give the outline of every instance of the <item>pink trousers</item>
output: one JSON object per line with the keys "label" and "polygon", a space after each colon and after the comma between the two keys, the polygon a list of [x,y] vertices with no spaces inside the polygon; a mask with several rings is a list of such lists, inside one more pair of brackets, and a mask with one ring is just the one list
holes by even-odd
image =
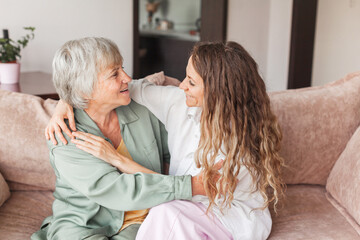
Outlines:
{"label": "pink trousers", "polygon": [[210,213],[206,215],[206,208],[203,204],[186,201],[177,200],[159,205],[150,209],[150,211],[144,222],[141,224],[136,237],[137,240],[160,240],[164,239],[168,240],[207,239],[222,240],[233,239],[230,233],[222,224],[215,215]]}

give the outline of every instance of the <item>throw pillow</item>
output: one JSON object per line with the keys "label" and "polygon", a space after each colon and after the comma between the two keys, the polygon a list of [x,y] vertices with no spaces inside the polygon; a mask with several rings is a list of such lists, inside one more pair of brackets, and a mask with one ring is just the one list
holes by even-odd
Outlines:
{"label": "throw pillow", "polygon": [[166,76],[165,76],[163,71],[156,73],[146,76],[145,79],[146,79],[150,82],[154,83],[154,84],[158,85],[169,86],[167,85],[179,86],[181,82],[177,79],[172,77]]}
{"label": "throw pillow", "polygon": [[335,164],[331,172],[327,181],[326,189],[337,202],[348,211],[348,212],[355,220],[360,225],[360,201],[359,203],[360,195],[360,126],[353,135],[346,147]]}
{"label": "throw pillow", "polygon": [[23,190],[29,186],[34,190],[37,189],[41,190],[46,189],[54,189],[55,185],[55,175],[49,160],[49,151],[46,144],[46,140],[44,134],[44,130],[56,105],[57,101],[49,99],[45,101],[39,97],[15,92],[11,92],[0,90],[0,167],[1,171],[6,177],[8,184],[15,190]]}
{"label": "throw pillow", "polygon": [[345,78],[323,86],[269,93],[270,99],[273,110],[279,121],[283,134],[283,139],[280,153],[288,167],[283,170],[284,179],[287,184],[314,184],[325,185],[331,170],[352,135],[360,123],[360,72],[348,74]]}
{"label": "throw pillow", "polygon": [[163,85],[163,84],[165,80],[165,76],[163,71],[156,73],[146,76],[145,79],[149,80],[148,81],[157,85]]}

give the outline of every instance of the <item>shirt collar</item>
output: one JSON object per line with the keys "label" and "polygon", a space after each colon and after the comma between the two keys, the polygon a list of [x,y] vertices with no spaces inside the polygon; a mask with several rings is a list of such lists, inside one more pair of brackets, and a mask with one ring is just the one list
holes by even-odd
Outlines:
{"label": "shirt collar", "polygon": [[132,109],[133,101],[131,101],[131,102],[129,105],[123,106],[118,107],[116,110],[118,117],[120,125],[121,124],[128,124],[132,122],[137,121],[139,118],[136,114]]}
{"label": "shirt collar", "polygon": [[189,107],[187,113],[188,119],[192,119],[196,122],[200,122],[200,120],[202,109],[199,107]]}
{"label": "shirt collar", "polygon": [[[102,133],[98,126],[96,124],[84,110],[74,108],[74,113],[76,121],[79,124],[84,128],[90,133],[100,136],[104,138],[105,138]],[[116,108],[116,112],[118,117],[119,124],[122,129],[121,125],[124,125],[138,120],[139,118],[131,108],[131,102],[129,105],[123,106]]]}

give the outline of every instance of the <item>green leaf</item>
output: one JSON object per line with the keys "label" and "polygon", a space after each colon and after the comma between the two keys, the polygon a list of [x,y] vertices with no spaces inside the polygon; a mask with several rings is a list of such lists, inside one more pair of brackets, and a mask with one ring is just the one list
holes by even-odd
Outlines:
{"label": "green leaf", "polygon": [[35,34],[34,33],[35,27],[24,27],[24,29],[29,31],[30,32],[23,37],[15,42],[14,40],[10,39],[6,39],[0,38],[0,61],[2,62],[6,62],[15,61],[17,58],[21,58],[21,49],[25,48],[29,42],[29,40],[34,39]]}

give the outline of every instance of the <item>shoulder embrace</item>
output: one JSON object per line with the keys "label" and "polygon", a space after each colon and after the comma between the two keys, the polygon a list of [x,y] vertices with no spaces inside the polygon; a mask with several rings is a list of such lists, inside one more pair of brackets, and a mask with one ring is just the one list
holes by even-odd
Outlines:
{"label": "shoulder embrace", "polygon": [[133,100],[132,100],[128,106],[139,118],[141,118],[145,116],[149,116],[151,118],[155,118],[157,119],[151,111],[146,107],[138,103]]}

